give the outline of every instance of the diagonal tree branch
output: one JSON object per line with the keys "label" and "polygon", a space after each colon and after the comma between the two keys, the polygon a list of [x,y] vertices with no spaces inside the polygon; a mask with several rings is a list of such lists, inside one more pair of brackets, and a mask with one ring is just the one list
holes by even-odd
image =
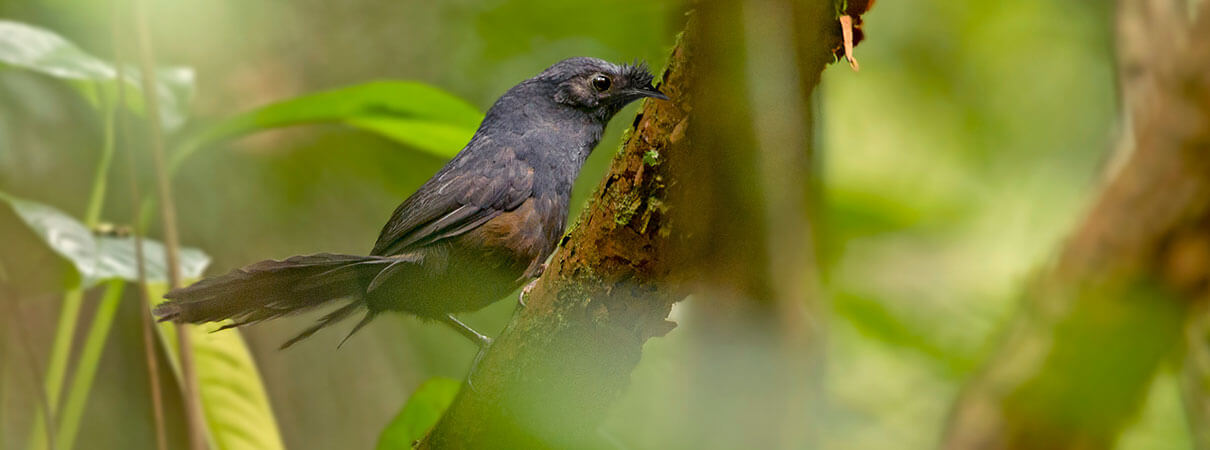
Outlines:
{"label": "diagonal tree branch", "polygon": [[421,444],[419,448],[472,448],[479,447],[518,448],[573,448],[595,440],[595,429],[612,401],[621,395],[646,339],[666,333],[675,325],[665,320],[676,298],[658,283],[670,273],[665,263],[669,242],[664,203],[670,171],[660,160],[673,159],[686,150],[684,139],[688,48],[678,44],[659,87],[673,100],[666,102],[647,102],[635,122],[635,128],[574,230],[567,237],[529,297],[528,302],[499,337],[469,377],[474,389],[463,389],[445,415]]}
{"label": "diagonal tree branch", "polygon": [[1064,247],[1056,263],[1027,290],[1028,304],[1001,348],[964,392],[953,412],[945,447],[957,449],[1040,448],[1108,448],[1138,408],[1157,369],[1182,343],[1181,329],[1194,303],[1205,301],[1210,285],[1210,73],[1204,69],[1210,65],[1210,4],[1204,4],[1199,18],[1182,41],[1171,43],[1149,66],[1155,89],[1137,98],[1134,114],[1135,145],[1120,169],[1113,174],[1085,218]]}
{"label": "diagonal tree branch", "polygon": [[[811,271],[810,228],[805,221],[810,189],[810,97],[826,64],[834,61],[833,50],[843,47],[834,1],[751,0],[739,8],[735,2],[701,1],[690,15],[689,25],[672,53],[660,86],[672,101],[648,101],[634,121],[634,128],[602,183],[520,311],[479,362],[467,385],[418,448],[585,448],[601,444],[596,430],[611,406],[623,393],[647,339],[667,333],[676,325],[666,319],[674,302],[693,292],[697,308],[734,323],[716,330],[718,339],[745,338],[741,331],[761,330],[760,337],[750,342],[769,355],[753,363],[728,352],[707,368],[732,367],[723,378],[708,374],[693,386],[692,397],[747,401],[767,406],[770,413],[744,419],[746,423],[775,416],[741,435],[760,439],[749,444],[779,447],[802,441],[805,377],[812,326],[806,311],[811,284],[802,280]],[[718,384],[735,375],[757,380],[772,372],[784,374],[751,384],[756,390]],[[708,410],[723,413],[716,421],[736,419],[742,413],[713,405]],[[748,82],[764,76],[775,76],[774,87]]]}

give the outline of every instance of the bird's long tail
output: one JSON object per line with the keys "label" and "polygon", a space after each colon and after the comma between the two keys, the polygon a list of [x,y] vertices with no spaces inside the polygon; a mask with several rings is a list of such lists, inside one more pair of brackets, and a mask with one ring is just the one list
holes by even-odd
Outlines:
{"label": "bird's long tail", "polygon": [[[367,288],[381,271],[401,260],[394,257],[362,256],[331,254],[316,254],[292,257],[284,260],[266,260],[235,270],[224,275],[205,279],[187,287],[172,290],[165,295],[168,300],[155,308],[154,312],[161,321],[196,323],[232,320],[225,328],[247,325],[308,310],[329,303],[343,301],[348,303],[323,317],[317,323],[281,346],[285,348],[309,336],[319,329],[337,322],[366,307],[364,299]],[[376,314],[367,309],[366,315],[349,335],[358,330]]]}

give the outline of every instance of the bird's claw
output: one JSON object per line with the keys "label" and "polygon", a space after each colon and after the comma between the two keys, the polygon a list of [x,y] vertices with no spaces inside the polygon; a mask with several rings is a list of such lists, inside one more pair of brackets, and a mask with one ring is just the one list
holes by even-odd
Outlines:
{"label": "bird's claw", "polygon": [[535,286],[539,279],[534,279],[525,286],[524,286],[519,294],[518,299],[518,304],[523,308],[527,307],[526,298]]}
{"label": "bird's claw", "polygon": [[[527,306],[526,302],[526,298],[529,294],[534,288],[539,280],[539,278],[535,278],[523,287],[518,297],[518,303],[523,309]],[[545,264],[543,264],[542,268],[545,268]]]}

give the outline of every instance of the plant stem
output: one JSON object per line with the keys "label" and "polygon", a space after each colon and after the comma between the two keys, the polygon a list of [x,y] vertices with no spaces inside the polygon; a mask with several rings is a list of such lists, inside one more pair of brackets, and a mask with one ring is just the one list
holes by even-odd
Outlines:
{"label": "plant stem", "polygon": [[[154,339],[153,319],[150,313],[150,301],[147,295],[147,285],[144,264],[141,233],[137,226],[134,236],[136,248],[136,259],[138,266],[138,297],[140,298],[143,348],[146,359],[153,416],[156,433],[157,450],[166,450],[167,446],[162,396],[159,375],[159,368]],[[133,198],[138,198],[138,191],[137,186],[132,179]]]}
{"label": "plant stem", "polygon": [[[167,443],[159,368],[155,343],[154,321],[151,315],[151,305],[148,296],[143,236],[145,232],[143,214],[139,207],[142,196],[140,191],[136,161],[133,146],[128,146],[125,153],[128,172],[128,185],[132,208],[132,237],[134,242],[137,280],[137,295],[139,299],[143,349],[147,368],[149,392],[152,408],[157,450],[167,450]],[[118,78],[124,80],[123,71],[122,45],[123,37],[122,30],[126,29],[121,23],[123,3],[119,0],[114,2],[112,25],[115,64]],[[119,116],[118,132],[128,141],[131,135],[128,121]],[[118,109],[122,112],[125,102],[125,82],[117,84]]]}
{"label": "plant stem", "polygon": [[[115,151],[115,130],[114,123],[116,111],[115,105],[120,99],[116,101],[103,101],[102,106],[104,113],[103,145],[102,152],[95,171],[94,180],[87,209],[84,218],[84,223],[90,227],[98,224],[107,188],[107,178]],[[123,82],[119,76],[117,80],[119,87]]]}
{"label": "plant stem", "polygon": [[[45,381],[50,416],[57,414],[59,403],[80,311],[83,302],[84,290],[81,286],[65,293],[53,343]],[[104,122],[101,155],[98,161],[83,223],[90,228],[97,225],[104,204],[108,173],[115,151],[115,142],[114,125],[115,111],[114,104],[102,95],[101,108],[103,112]],[[43,429],[50,429],[42,419],[35,418],[33,436],[38,436],[42,434]],[[45,448],[42,442],[34,440],[31,444],[31,449]],[[103,93],[104,89],[98,83],[98,91]]]}
{"label": "plant stem", "polygon": [[83,289],[73,289],[65,293],[53,343],[45,380],[45,388],[50,405],[57,405],[63,381],[65,377],[77,320],[79,315],[83,299]]}
{"label": "plant stem", "polygon": [[[20,310],[20,306],[14,303],[9,310],[7,315],[14,323],[13,329],[18,336],[19,341],[18,345],[22,350],[31,375],[30,382],[36,392],[38,414],[37,419],[44,424],[53,423],[53,417],[51,413],[46,386],[39,386],[37,381],[43,378],[39,370],[39,365],[32,349],[25,323]],[[41,448],[56,449],[56,441],[50,427],[34,428],[35,434],[31,434],[29,438],[32,447],[36,442]]]}
{"label": "plant stem", "polygon": [[112,323],[123,294],[125,281],[121,279],[108,281],[106,291],[98,305],[93,322],[84,341],[66,401],[58,416],[58,429],[54,437],[64,449],[72,449],[82,415]]}
{"label": "plant stem", "polygon": [[[143,0],[133,0],[134,7],[136,38],[139,50],[139,63],[146,109],[149,125],[150,141],[157,181],[164,241],[166,268],[171,289],[181,287],[181,277],[179,263],[179,238],[177,230],[175,206],[172,197],[171,188],[166,166],[162,125],[160,121],[158,100],[156,94],[156,75],[154,71],[154,56],[147,24],[146,6]],[[196,373],[194,369],[193,355],[188,325],[176,324],[181,373],[181,384],[189,435],[190,449],[201,450],[205,448],[205,426],[199,404]]]}

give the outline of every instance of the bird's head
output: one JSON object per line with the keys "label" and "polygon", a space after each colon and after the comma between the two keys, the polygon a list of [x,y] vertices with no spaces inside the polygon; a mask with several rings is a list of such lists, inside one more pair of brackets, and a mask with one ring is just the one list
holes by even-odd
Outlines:
{"label": "bird's head", "polygon": [[578,57],[564,60],[548,68],[534,79],[554,86],[554,101],[561,104],[585,111],[606,122],[623,107],[633,101],[646,97],[668,100],[667,96],[651,85],[653,78],[645,63],[627,64],[614,64],[600,59],[585,57]]}

